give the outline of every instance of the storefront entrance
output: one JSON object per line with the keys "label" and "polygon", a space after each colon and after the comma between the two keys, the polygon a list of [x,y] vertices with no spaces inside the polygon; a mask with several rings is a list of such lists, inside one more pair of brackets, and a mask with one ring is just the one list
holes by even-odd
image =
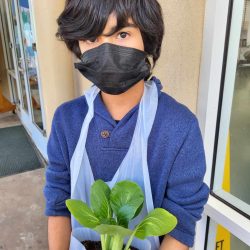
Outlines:
{"label": "storefront entrance", "polygon": [[10,100],[16,107],[16,112],[27,131],[30,135],[41,152],[46,152],[46,137],[44,113],[42,95],[41,96],[42,87],[39,75],[39,70],[37,57],[35,29],[33,24],[32,9],[29,0],[5,0],[0,2],[0,21],[1,41],[4,52],[4,56],[6,69],[6,82],[9,86],[9,96]]}

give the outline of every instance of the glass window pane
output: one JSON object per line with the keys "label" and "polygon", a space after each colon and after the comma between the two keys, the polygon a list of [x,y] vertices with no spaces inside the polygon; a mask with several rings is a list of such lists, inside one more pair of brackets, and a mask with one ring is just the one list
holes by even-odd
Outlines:
{"label": "glass window pane", "polygon": [[23,109],[27,112],[28,112],[28,100],[26,94],[25,82],[24,73],[24,69],[22,61],[23,61],[22,55],[21,52],[21,44],[19,35],[18,31],[18,27],[17,18],[18,18],[17,13],[15,7],[15,1],[13,0],[10,3],[10,14],[13,31],[14,38],[15,44],[14,48],[15,47],[18,65],[18,72],[21,85],[21,90],[20,88],[21,96],[21,101]]}
{"label": "glass window pane", "polygon": [[214,178],[213,193],[223,199],[246,215],[250,216],[250,194],[249,196],[250,184],[249,180],[250,172],[250,5],[249,1],[242,1],[242,10],[238,5],[238,9],[234,8],[233,13],[229,40],[228,55],[227,59],[224,86],[222,97],[222,102],[218,138],[218,145],[216,155],[215,174]]}
{"label": "glass window pane", "polygon": [[210,220],[209,232],[208,239],[208,243],[206,249],[207,250],[212,250],[210,249],[219,250],[250,250],[250,246],[247,245],[228,231],[228,230],[220,225],[215,223],[214,221]]}
{"label": "glass window pane", "polygon": [[24,50],[25,62],[27,70],[28,79],[31,98],[32,118],[35,123],[39,126],[41,130],[43,130],[43,126],[41,109],[41,105],[39,91],[38,79],[38,75],[36,61],[37,60],[36,55],[36,45],[33,32],[32,30],[31,17],[30,9],[28,0],[19,0],[20,23],[21,27],[22,35]]}
{"label": "glass window pane", "polygon": [[4,33],[4,37],[6,49],[8,65],[8,69],[14,69],[13,55],[12,54],[11,46],[14,46],[10,44],[12,43],[11,42],[9,30],[7,27],[8,24],[7,17],[5,2],[4,0],[2,3],[3,4],[2,13],[3,29]]}

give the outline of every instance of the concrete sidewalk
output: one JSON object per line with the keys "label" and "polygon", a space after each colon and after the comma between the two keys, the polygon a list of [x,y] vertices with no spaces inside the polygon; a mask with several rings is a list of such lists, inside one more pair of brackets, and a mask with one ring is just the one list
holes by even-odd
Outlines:
{"label": "concrete sidewalk", "polygon": [[0,237],[0,250],[44,250],[48,249],[47,228],[47,218],[44,214],[44,206],[45,208],[43,193],[43,188],[45,180],[44,177],[45,168],[41,168],[35,170],[0,178],[0,230],[1,228]]}

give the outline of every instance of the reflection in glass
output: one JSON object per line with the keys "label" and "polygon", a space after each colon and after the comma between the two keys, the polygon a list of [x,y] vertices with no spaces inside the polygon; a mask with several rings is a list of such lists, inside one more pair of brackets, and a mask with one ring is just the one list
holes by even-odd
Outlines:
{"label": "reflection in glass", "polygon": [[15,8],[15,4],[14,0],[12,0],[11,3],[11,14],[13,29],[14,35],[14,39],[16,51],[18,66],[18,71],[21,84],[21,93],[22,105],[23,109],[27,111],[28,113],[28,103],[25,89],[24,68],[23,61],[21,53],[21,48],[20,41],[18,33],[17,18]]}
{"label": "reflection in glass", "polygon": [[230,124],[230,137],[231,141],[230,145],[231,177],[231,193],[235,196],[250,205],[250,194],[249,196],[250,184],[249,180],[250,172],[250,56],[250,6],[249,1],[245,1],[245,5],[241,33],[241,40],[239,48],[239,53],[234,90]]}
{"label": "reflection in glass", "polygon": [[11,38],[10,40],[10,35],[9,31],[10,32],[8,28],[7,27],[7,22],[8,24],[7,17],[5,2],[4,0],[2,3],[3,4],[2,13],[2,17],[4,21],[5,25],[4,30],[4,35],[6,36],[5,38],[7,46],[6,47],[7,51],[8,65],[9,63],[8,68],[10,69],[14,69],[14,64],[13,59],[12,52],[10,44]]}
{"label": "reflection in glass", "polygon": [[250,174],[250,67],[248,68],[239,66],[237,70],[235,86],[230,124],[231,148],[231,162],[232,170],[231,177],[231,193],[240,199],[250,204],[250,194],[249,196],[250,184],[249,180]]}
{"label": "reflection in glass", "polygon": [[23,74],[20,74],[21,87],[21,91],[23,94],[23,107],[27,112],[28,110],[28,106],[26,93],[25,88],[25,82]]}
{"label": "reflection in glass", "polygon": [[39,93],[39,89],[37,73],[36,62],[36,45],[35,43],[31,25],[30,12],[28,0],[19,0],[19,6],[20,18],[22,34],[23,43],[25,56],[25,60],[27,71],[28,76],[29,86],[31,97],[31,104],[33,120],[43,131],[42,115],[41,112],[41,106]]}
{"label": "reflection in glass", "polygon": [[[15,78],[11,77],[10,78],[10,79],[12,87],[14,102],[16,104],[18,104],[18,99],[19,101],[18,94],[17,83]],[[16,106],[18,110],[19,111],[20,111],[19,109],[19,105],[16,105]]]}
{"label": "reflection in glass", "polygon": [[[8,22],[7,14],[6,2],[4,1],[1,3],[3,4],[3,8],[1,9],[2,13],[3,23],[6,25],[3,25],[4,39],[5,39],[6,47],[7,63],[7,67],[9,75],[8,76],[10,80],[11,85],[11,89],[13,96],[13,103],[16,104],[16,108],[19,112],[20,110],[19,104],[19,99],[17,85],[18,82],[16,80],[13,76],[15,73],[13,57],[14,58],[12,47],[13,49],[13,45],[11,42],[10,31],[7,26]],[[9,73],[12,72],[12,74]]]}

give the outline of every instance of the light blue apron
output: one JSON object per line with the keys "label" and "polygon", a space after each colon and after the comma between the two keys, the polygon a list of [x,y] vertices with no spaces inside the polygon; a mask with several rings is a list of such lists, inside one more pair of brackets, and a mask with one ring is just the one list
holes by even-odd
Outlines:
{"label": "light blue apron", "polygon": [[[128,180],[135,181],[141,187],[144,192],[145,198],[143,209],[139,216],[134,219],[128,226],[132,229],[154,208],[148,170],[147,157],[147,148],[148,138],[154,121],[158,103],[158,92],[156,83],[151,80],[144,83],[144,92],[139,105],[139,111],[135,128],[131,144],[129,149],[126,155],[114,176],[112,180],[106,183],[112,188],[117,181]],[[94,100],[99,92],[101,90],[94,85],[84,93],[85,95],[89,109],[83,123],[79,139],[70,163],[71,179],[71,199],[78,199],[90,204],[90,192],[91,186],[94,182],[94,178],[85,146],[89,126],[94,114]],[[85,248],[80,241],[89,240],[100,241],[100,236],[94,231],[84,227],[79,224],[71,214],[71,220],[72,230],[70,242],[70,250],[85,250]],[[134,239],[131,245],[141,250],[158,250],[160,245],[159,242],[159,237],[150,237],[145,240]]]}

